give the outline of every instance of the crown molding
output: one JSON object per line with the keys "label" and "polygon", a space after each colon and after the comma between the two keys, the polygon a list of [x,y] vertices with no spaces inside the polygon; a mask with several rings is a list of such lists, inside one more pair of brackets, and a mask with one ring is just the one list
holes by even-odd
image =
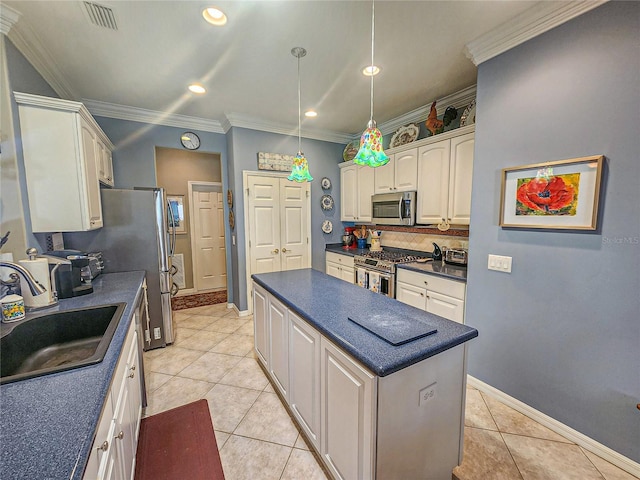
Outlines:
{"label": "crown molding", "polygon": [[[403,115],[378,125],[378,127],[383,135],[395,132],[399,127],[411,123],[420,122],[426,120],[430,111],[431,103],[428,103]],[[458,109],[465,107],[471,103],[476,98],[476,84],[467,88],[449,95],[437,100],[436,108],[438,116],[443,115],[447,107],[452,106]]]}
{"label": "crown molding", "polygon": [[36,33],[26,24],[22,22],[18,22],[11,30],[8,36],[11,41],[22,54],[58,95],[62,98],[79,100],[79,97],[57,67],[50,54],[43,45]]}
{"label": "crown molding", "polygon": [[151,124],[183,128],[189,128],[208,132],[225,134],[225,131],[218,121],[183,115],[172,113],[161,112],[135,107],[126,106],[88,99],[82,99],[84,103],[92,115],[105,117]]}
{"label": "crown molding", "polygon": [[557,1],[541,2],[512,19],[472,41],[465,46],[465,54],[476,66],[529,40],[603,4],[609,0],[587,0],[585,1]]}
{"label": "crown molding", "polygon": [[[292,127],[289,125],[264,121],[256,118],[241,114],[233,113],[226,113],[226,120],[231,127],[245,128],[286,135],[297,136],[297,127]],[[301,136],[305,138],[342,144],[350,142],[353,138],[352,134],[343,133],[324,130],[316,130],[305,128],[302,132]]]}
{"label": "crown molding", "polygon": [[10,31],[14,24],[20,19],[21,13],[18,11],[0,2],[0,33],[4,35],[8,35]]}

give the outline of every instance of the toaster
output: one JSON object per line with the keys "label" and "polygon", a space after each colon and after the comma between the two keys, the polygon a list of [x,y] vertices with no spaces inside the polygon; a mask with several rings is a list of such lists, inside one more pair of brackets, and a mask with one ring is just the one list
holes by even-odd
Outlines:
{"label": "toaster", "polygon": [[468,249],[447,249],[444,253],[444,262],[448,264],[460,265],[461,266],[466,266],[468,262]]}

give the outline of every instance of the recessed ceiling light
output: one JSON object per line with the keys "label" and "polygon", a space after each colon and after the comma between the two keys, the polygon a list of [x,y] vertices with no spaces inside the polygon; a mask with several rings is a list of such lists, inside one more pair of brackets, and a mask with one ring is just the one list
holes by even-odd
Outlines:
{"label": "recessed ceiling light", "polygon": [[206,92],[206,90],[202,85],[198,84],[192,84],[188,86],[188,88],[191,92],[199,94],[202,94]]}
{"label": "recessed ceiling light", "polygon": [[371,76],[376,75],[380,72],[380,68],[374,65],[372,67],[371,65],[366,67],[362,70],[362,73],[366,76]]}
{"label": "recessed ceiling light", "polygon": [[310,111],[306,111],[305,114],[306,117],[317,117],[317,112],[313,110],[308,110]]}
{"label": "recessed ceiling light", "polygon": [[217,8],[213,7],[208,7],[203,10],[202,14],[205,20],[209,23],[216,26],[222,26],[226,24],[227,20],[227,16],[222,11]]}

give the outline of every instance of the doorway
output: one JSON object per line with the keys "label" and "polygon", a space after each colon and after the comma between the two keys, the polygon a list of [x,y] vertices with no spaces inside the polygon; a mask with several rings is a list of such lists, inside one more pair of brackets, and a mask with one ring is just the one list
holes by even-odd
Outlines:
{"label": "doorway", "polygon": [[243,189],[245,193],[244,209],[245,227],[248,309],[252,312],[251,289],[251,275],[255,273],[264,273],[305,268],[311,268],[310,184],[289,181],[286,174],[272,174],[261,172],[252,172],[244,171],[243,176]]}
{"label": "doorway", "polygon": [[191,235],[192,265],[195,291],[199,293],[207,291],[226,289],[227,282],[225,240],[223,195],[221,183],[188,181],[189,191],[190,211],[192,212],[190,225]]}

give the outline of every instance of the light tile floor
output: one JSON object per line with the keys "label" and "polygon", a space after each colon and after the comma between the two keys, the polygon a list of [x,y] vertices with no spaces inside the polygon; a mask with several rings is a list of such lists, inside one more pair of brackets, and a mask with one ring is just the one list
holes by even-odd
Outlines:
{"label": "light tile floor", "polygon": [[[239,317],[224,304],[174,311],[176,342],[169,347],[145,352],[144,362],[148,399],[145,417],[203,398],[208,400],[226,480],[323,480],[327,478],[256,361],[253,352],[253,325],[251,317]],[[468,388],[465,426],[465,455],[463,464],[455,469],[453,477],[462,480],[630,480],[634,477],[503,404],[473,388]]]}

